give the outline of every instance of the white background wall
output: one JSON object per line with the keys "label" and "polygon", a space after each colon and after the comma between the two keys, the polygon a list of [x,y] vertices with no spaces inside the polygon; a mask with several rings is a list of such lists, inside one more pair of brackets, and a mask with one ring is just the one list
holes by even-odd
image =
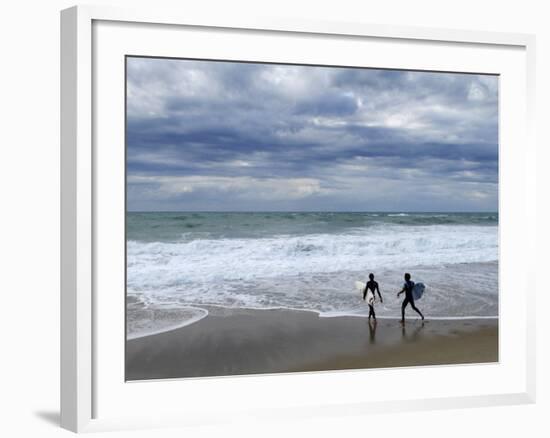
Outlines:
{"label": "white background wall", "polygon": [[[17,436],[42,437],[70,435],[57,427],[59,396],[59,131],[59,10],[73,5],[73,1],[55,0],[3,1],[0,11],[0,292],[0,435],[8,437]],[[158,0],[154,1],[95,1],[95,3],[190,8],[230,15],[246,12],[258,15],[292,16],[334,20],[532,33],[538,37],[537,78],[538,82],[537,125],[540,156],[538,160],[539,194],[539,244],[537,261],[538,281],[538,401],[536,405],[339,418],[323,418],[277,424],[261,429],[255,424],[176,431],[117,432],[108,436],[204,436],[314,436],[372,435],[384,436],[405,435],[432,437],[497,436],[549,436],[550,392],[549,336],[550,326],[545,310],[550,304],[546,278],[549,242],[547,215],[549,152],[548,110],[550,67],[550,16],[543,1],[457,0],[453,1],[409,0],[362,1],[342,0],[329,2],[280,0],[268,2],[239,0],[225,1],[202,0],[198,2]]]}

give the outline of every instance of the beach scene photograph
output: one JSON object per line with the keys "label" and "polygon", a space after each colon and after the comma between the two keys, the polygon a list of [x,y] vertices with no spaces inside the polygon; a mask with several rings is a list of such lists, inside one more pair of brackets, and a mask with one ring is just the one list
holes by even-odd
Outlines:
{"label": "beach scene photograph", "polygon": [[499,212],[498,75],[400,70],[340,66],[306,65],[126,56],[126,310],[125,373],[127,381],[490,363],[499,361]]}

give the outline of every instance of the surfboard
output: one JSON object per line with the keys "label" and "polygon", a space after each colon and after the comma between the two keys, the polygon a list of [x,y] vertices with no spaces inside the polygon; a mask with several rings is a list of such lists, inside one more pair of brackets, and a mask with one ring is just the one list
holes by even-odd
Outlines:
{"label": "surfboard", "polygon": [[420,282],[415,284],[413,288],[412,293],[414,300],[416,300],[420,299],[423,295],[425,289],[425,285],[422,283]]}
{"label": "surfboard", "polygon": [[[371,290],[367,291],[366,299],[367,303],[371,305],[374,305],[375,299],[375,297]],[[361,295],[363,293],[366,286],[366,282],[356,281],[355,284],[356,289],[361,292]]]}

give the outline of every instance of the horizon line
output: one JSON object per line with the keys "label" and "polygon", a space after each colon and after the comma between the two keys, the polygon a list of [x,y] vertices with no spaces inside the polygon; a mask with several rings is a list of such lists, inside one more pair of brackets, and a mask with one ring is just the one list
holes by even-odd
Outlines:
{"label": "horizon line", "polygon": [[405,213],[413,214],[418,213],[486,213],[497,214],[500,212],[489,210],[478,210],[480,211],[466,210],[462,211],[456,210],[453,211],[447,210],[370,210],[126,210],[126,213]]}

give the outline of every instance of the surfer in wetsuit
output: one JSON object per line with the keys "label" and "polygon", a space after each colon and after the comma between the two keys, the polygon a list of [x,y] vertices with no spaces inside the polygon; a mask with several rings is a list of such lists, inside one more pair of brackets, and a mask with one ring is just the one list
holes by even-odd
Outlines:
{"label": "surfer in wetsuit", "polygon": [[421,317],[424,321],[424,317],[420,310],[415,306],[413,294],[413,290],[415,283],[409,279],[411,278],[410,273],[405,273],[404,276],[405,282],[401,291],[397,295],[398,298],[405,291],[405,299],[402,304],[401,311],[402,316],[401,323],[405,323],[405,310],[406,306],[410,303],[413,310],[415,310]]}
{"label": "surfer in wetsuit", "polygon": [[[374,298],[376,292],[377,292],[381,303],[383,302],[379,289],[378,283],[374,279],[374,274],[370,272],[369,276],[369,280],[366,284],[363,294],[363,298],[365,301],[369,289],[372,293]],[[373,303],[369,303],[369,314],[368,319],[370,320],[372,316],[376,321],[376,317],[374,309]]]}

